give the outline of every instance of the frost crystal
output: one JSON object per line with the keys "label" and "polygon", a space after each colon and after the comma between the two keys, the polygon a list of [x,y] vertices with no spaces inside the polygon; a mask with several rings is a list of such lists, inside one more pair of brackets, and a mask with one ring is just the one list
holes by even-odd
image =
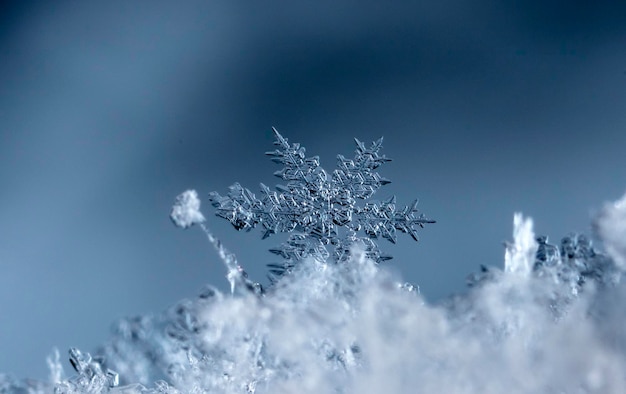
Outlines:
{"label": "frost crystal", "polygon": [[[571,233],[562,238],[559,247],[548,242],[548,237],[544,235],[535,236],[533,243],[532,221],[528,219],[524,220],[520,214],[516,214],[514,222],[514,234],[515,242],[506,244],[505,261],[505,272],[521,273],[523,277],[541,277],[549,279],[554,284],[561,285],[558,292],[563,299],[567,299],[578,296],[587,282],[593,282],[595,286],[606,287],[614,286],[620,281],[621,275],[620,267],[612,257],[596,251],[590,239],[583,234]],[[480,272],[471,274],[467,278],[467,286],[472,287],[478,287],[501,278],[501,272],[496,268],[481,265]],[[532,272],[527,268],[532,266]]]}
{"label": "frost crystal", "polygon": [[531,272],[532,264],[537,248],[535,242],[533,230],[533,222],[531,218],[524,219],[521,213],[514,214],[514,243],[508,245],[505,254],[505,271],[518,273],[523,276],[527,276]]}
{"label": "frost crystal", "polygon": [[63,382],[58,383],[55,387],[55,394],[71,394],[80,393],[97,394],[106,392],[119,385],[119,378],[117,373],[109,369],[105,369],[102,365],[102,360],[97,359],[93,359],[89,353],[83,353],[79,350],[72,347],[69,351],[71,365],[78,374],[78,376]]}
{"label": "frost crystal", "polygon": [[621,199],[611,204],[607,204],[604,208],[602,212],[596,220],[595,224],[596,230],[603,239],[608,253],[622,269],[626,268],[626,194]]}
{"label": "frost crystal", "polygon": [[[418,241],[417,228],[435,222],[418,213],[416,200],[410,205],[396,210],[396,198],[392,197],[381,202],[368,202],[363,206],[357,205],[357,200],[368,200],[381,186],[391,183],[375,171],[378,167],[391,159],[379,154],[382,144],[382,138],[374,142],[369,148],[355,138],[357,148],[353,159],[348,159],[341,155],[337,155],[337,169],[330,175],[321,167],[319,157],[305,157],[305,148],[296,143],[292,144],[273,128],[278,149],[265,153],[284,167],[273,174],[286,181],[286,185],[278,185],[275,192],[265,185],[261,184],[262,197],[258,198],[249,190],[236,183],[231,186],[227,196],[222,196],[215,192],[210,193],[210,200],[217,210],[216,215],[227,220],[238,230],[251,230],[258,225],[262,227],[264,239],[275,233],[292,232],[288,240],[279,247],[269,250],[285,259],[281,265],[272,265],[272,274],[279,275],[290,270],[303,259],[312,258],[323,263],[330,256],[325,245],[334,245],[333,261],[340,262],[348,260],[351,245],[358,242],[364,244],[367,256],[377,262],[392,258],[381,253],[374,240],[382,237],[395,244],[397,238],[396,231],[408,233],[414,240]],[[366,236],[356,235],[362,231]]]}
{"label": "frost crystal", "polygon": [[176,197],[176,201],[172,209],[170,216],[175,225],[182,228],[187,228],[195,224],[203,223],[206,220],[200,211],[200,202],[196,190],[188,190]]}

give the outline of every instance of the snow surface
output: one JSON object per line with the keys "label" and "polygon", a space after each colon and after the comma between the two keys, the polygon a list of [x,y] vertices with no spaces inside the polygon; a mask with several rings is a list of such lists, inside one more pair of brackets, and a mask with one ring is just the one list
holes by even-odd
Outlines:
{"label": "snow surface", "polygon": [[[56,393],[365,393],[478,393],[482,394],[521,393],[625,393],[626,385],[626,309],[623,302],[626,292],[623,281],[604,280],[612,274],[602,254],[592,253],[594,259],[561,256],[557,266],[535,268],[533,254],[537,249],[531,220],[515,214],[513,243],[506,249],[504,270],[494,268],[465,295],[455,297],[440,305],[429,305],[419,294],[369,258],[361,248],[353,247],[350,261],[340,264],[307,260],[262,294],[251,289],[242,274],[233,284],[235,292],[225,295],[209,286],[195,299],[182,301],[160,314],[125,319],[115,324],[111,339],[99,350],[100,359],[71,349],[77,374],[66,374],[58,357],[50,358],[51,381],[47,383],[29,381],[19,382],[0,374],[0,393],[50,393],[54,385]],[[621,236],[624,226],[623,199],[605,209],[595,223],[613,259],[626,262],[626,238]],[[200,220],[198,195],[191,190],[178,197],[174,211],[176,224],[185,228]],[[237,263],[202,223],[202,227],[230,271]],[[574,283],[581,290],[573,293],[571,278],[561,274],[582,267]],[[114,375],[108,368],[119,373],[119,387]]]}

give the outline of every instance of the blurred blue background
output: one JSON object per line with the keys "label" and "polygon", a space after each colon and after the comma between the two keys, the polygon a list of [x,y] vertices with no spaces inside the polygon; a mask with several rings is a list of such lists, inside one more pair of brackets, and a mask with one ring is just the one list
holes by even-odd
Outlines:
{"label": "blurred blue background", "polygon": [[337,154],[353,155],[353,136],[367,142],[385,136],[384,153],[395,160],[381,169],[381,174],[394,181],[375,197],[398,196],[398,205],[419,197],[421,210],[439,222],[422,230],[420,244],[404,235],[395,247],[380,243],[396,257],[388,265],[417,285],[431,302],[464,289],[466,276],[481,264],[502,265],[502,241],[509,239],[515,210],[535,217],[536,231],[551,235],[554,243],[569,231],[589,232],[589,218],[605,201],[619,197],[626,188],[626,2],[540,1],[501,2],[478,0],[404,2],[352,1],[251,2],[235,1],[134,2],[110,1],[2,2],[0,16],[0,370],[21,377],[46,378],[45,358],[56,345],[64,356],[71,345],[89,351],[106,340],[111,322],[123,316],[158,312],[182,298],[194,296],[205,282],[227,289],[222,265],[199,229],[177,230],[167,218],[175,196],[190,187],[200,191],[209,226],[255,278],[265,280],[265,264],[277,261],[266,249],[280,243],[280,238],[261,241],[259,232],[238,234],[229,224],[214,217],[206,196],[209,191],[224,193],[235,180],[256,191],[259,181],[274,186],[276,166],[263,155],[273,148],[272,125],[292,142],[300,142],[332,172]]}

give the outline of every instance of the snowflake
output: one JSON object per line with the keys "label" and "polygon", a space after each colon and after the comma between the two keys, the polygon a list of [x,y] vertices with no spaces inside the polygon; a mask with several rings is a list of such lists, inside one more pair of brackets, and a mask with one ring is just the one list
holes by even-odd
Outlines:
{"label": "snowflake", "polygon": [[305,148],[296,143],[291,144],[274,128],[277,150],[265,153],[284,167],[273,174],[286,181],[286,185],[277,185],[275,191],[261,183],[261,198],[257,198],[251,191],[236,183],[231,186],[227,196],[222,196],[215,192],[210,193],[210,199],[216,210],[216,215],[227,220],[238,230],[250,230],[258,226],[263,228],[263,239],[277,233],[292,233],[281,246],[269,250],[285,259],[283,263],[271,266],[273,275],[281,275],[306,258],[311,258],[324,262],[331,256],[325,246],[330,245],[334,246],[333,259],[336,263],[346,261],[353,244],[362,243],[368,256],[378,263],[392,257],[382,254],[374,240],[384,238],[393,243],[397,240],[397,231],[408,234],[418,242],[417,227],[423,228],[424,224],[436,222],[417,212],[417,199],[410,205],[396,210],[396,198],[392,197],[381,202],[371,201],[362,206],[357,205],[357,200],[366,200],[373,196],[378,189],[391,182],[380,176],[375,170],[390,159],[378,153],[382,146],[382,138],[374,142],[369,148],[362,142],[355,138],[357,148],[353,159],[348,159],[341,155],[337,155],[337,169],[330,175],[321,167],[319,156],[305,157]]}

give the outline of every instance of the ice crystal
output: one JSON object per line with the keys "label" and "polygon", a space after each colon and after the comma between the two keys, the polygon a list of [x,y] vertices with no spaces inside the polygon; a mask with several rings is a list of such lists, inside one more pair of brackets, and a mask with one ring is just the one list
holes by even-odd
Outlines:
{"label": "ice crystal", "polygon": [[321,167],[318,156],[306,157],[304,147],[297,143],[291,144],[274,128],[276,150],[265,153],[284,167],[273,174],[287,182],[283,185],[278,185],[275,192],[264,184],[260,184],[262,196],[258,198],[249,190],[236,183],[231,186],[227,195],[222,196],[215,192],[210,193],[210,199],[216,210],[216,215],[227,220],[238,230],[250,230],[258,226],[262,227],[264,239],[276,233],[292,233],[286,242],[270,251],[282,257],[284,261],[277,265],[271,265],[273,274],[279,275],[290,270],[303,259],[312,258],[323,263],[330,255],[326,248],[330,243],[334,248],[332,259],[337,262],[347,261],[352,244],[359,242],[365,246],[367,256],[378,263],[392,257],[382,254],[374,240],[382,237],[395,244],[398,231],[409,234],[414,240],[418,240],[417,228],[435,222],[418,213],[417,200],[409,205],[397,210],[395,196],[381,202],[371,201],[360,207],[356,201],[370,199],[381,186],[391,183],[376,172],[381,165],[392,160],[378,153],[382,146],[382,138],[368,146],[355,138],[357,148],[353,159],[348,159],[341,155],[337,155],[337,169],[330,175]]}
{"label": "ice crystal", "polygon": [[533,225],[532,219],[528,218],[524,219],[521,213],[514,214],[514,242],[507,245],[505,255],[505,271],[512,272],[525,276],[531,273],[532,265],[537,247],[534,240]]}
{"label": "ice crystal", "polygon": [[170,217],[176,226],[183,228],[187,228],[195,224],[203,223],[206,220],[200,211],[200,202],[196,190],[188,190],[178,196],[171,212]]}
{"label": "ice crystal", "polygon": [[78,375],[65,381],[60,382],[55,385],[55,394],[95,394],[104,393],[119,385],[119,377],[117,372],[103,367],[103,359],[93,359],[89,353],[83,353],[74,347],[69,350],[69,359],[70,363]]}
{"label": "ice crystal", "polygon": [[237,262],[235,255],[229,252],[222,244],[209,230],[203,223],[205,219],[200,210],[201,203],[195,190],[188,190],[177,196],[170,215],[172,222],[178,227],[183,228],[187,228],[197,224],[201,227],[210,242],[214,247],[225,266],[227,270],[227,278],[230,284],[232,294],[237,289],[244,289],[258,293],[262,293],[263,290],[260,284],[249,280],[246,272]]}
{"label": "ice crystal", "polygon": [[594,224],[599,236],[603,239],[607,252],[622,269],[626,268],[626,242],[623,241],[626,240],[626,194],[619,200],[612,203],[606,204],[600,215],[597,218]]}
{"label": "ice crystal", "polygon": [[[521,273],[525,276],[531,275],[549,278],[552,282],[563,285],[561,289],[564,297],[569,298],[579,294],[586,282],[592,281],[595,286],[615,285],[619,280],[621,275],[619,267],[612,258],[596,251],[590,238],[583,234],[570,233],[561,239],[560,247],[549,243],[548,237],[544,235],[535,236],[532,243],[532,222],[522,220],[516,216],[514,234],[517,242],[506,244],[505,261],[505,271]],[[481,265],[479,273],[470,274],[467,278],[468,287],[475,287],[498,279],[500,275],[497,268]],[[518,226],[524,227],[524,231],[517,230]],[[510,267],[525,267],[522,269],[514,269]],[[520,246],[520,240],[523,240],[524,246]],[[526,269],[532,265],[532,272]]]}

